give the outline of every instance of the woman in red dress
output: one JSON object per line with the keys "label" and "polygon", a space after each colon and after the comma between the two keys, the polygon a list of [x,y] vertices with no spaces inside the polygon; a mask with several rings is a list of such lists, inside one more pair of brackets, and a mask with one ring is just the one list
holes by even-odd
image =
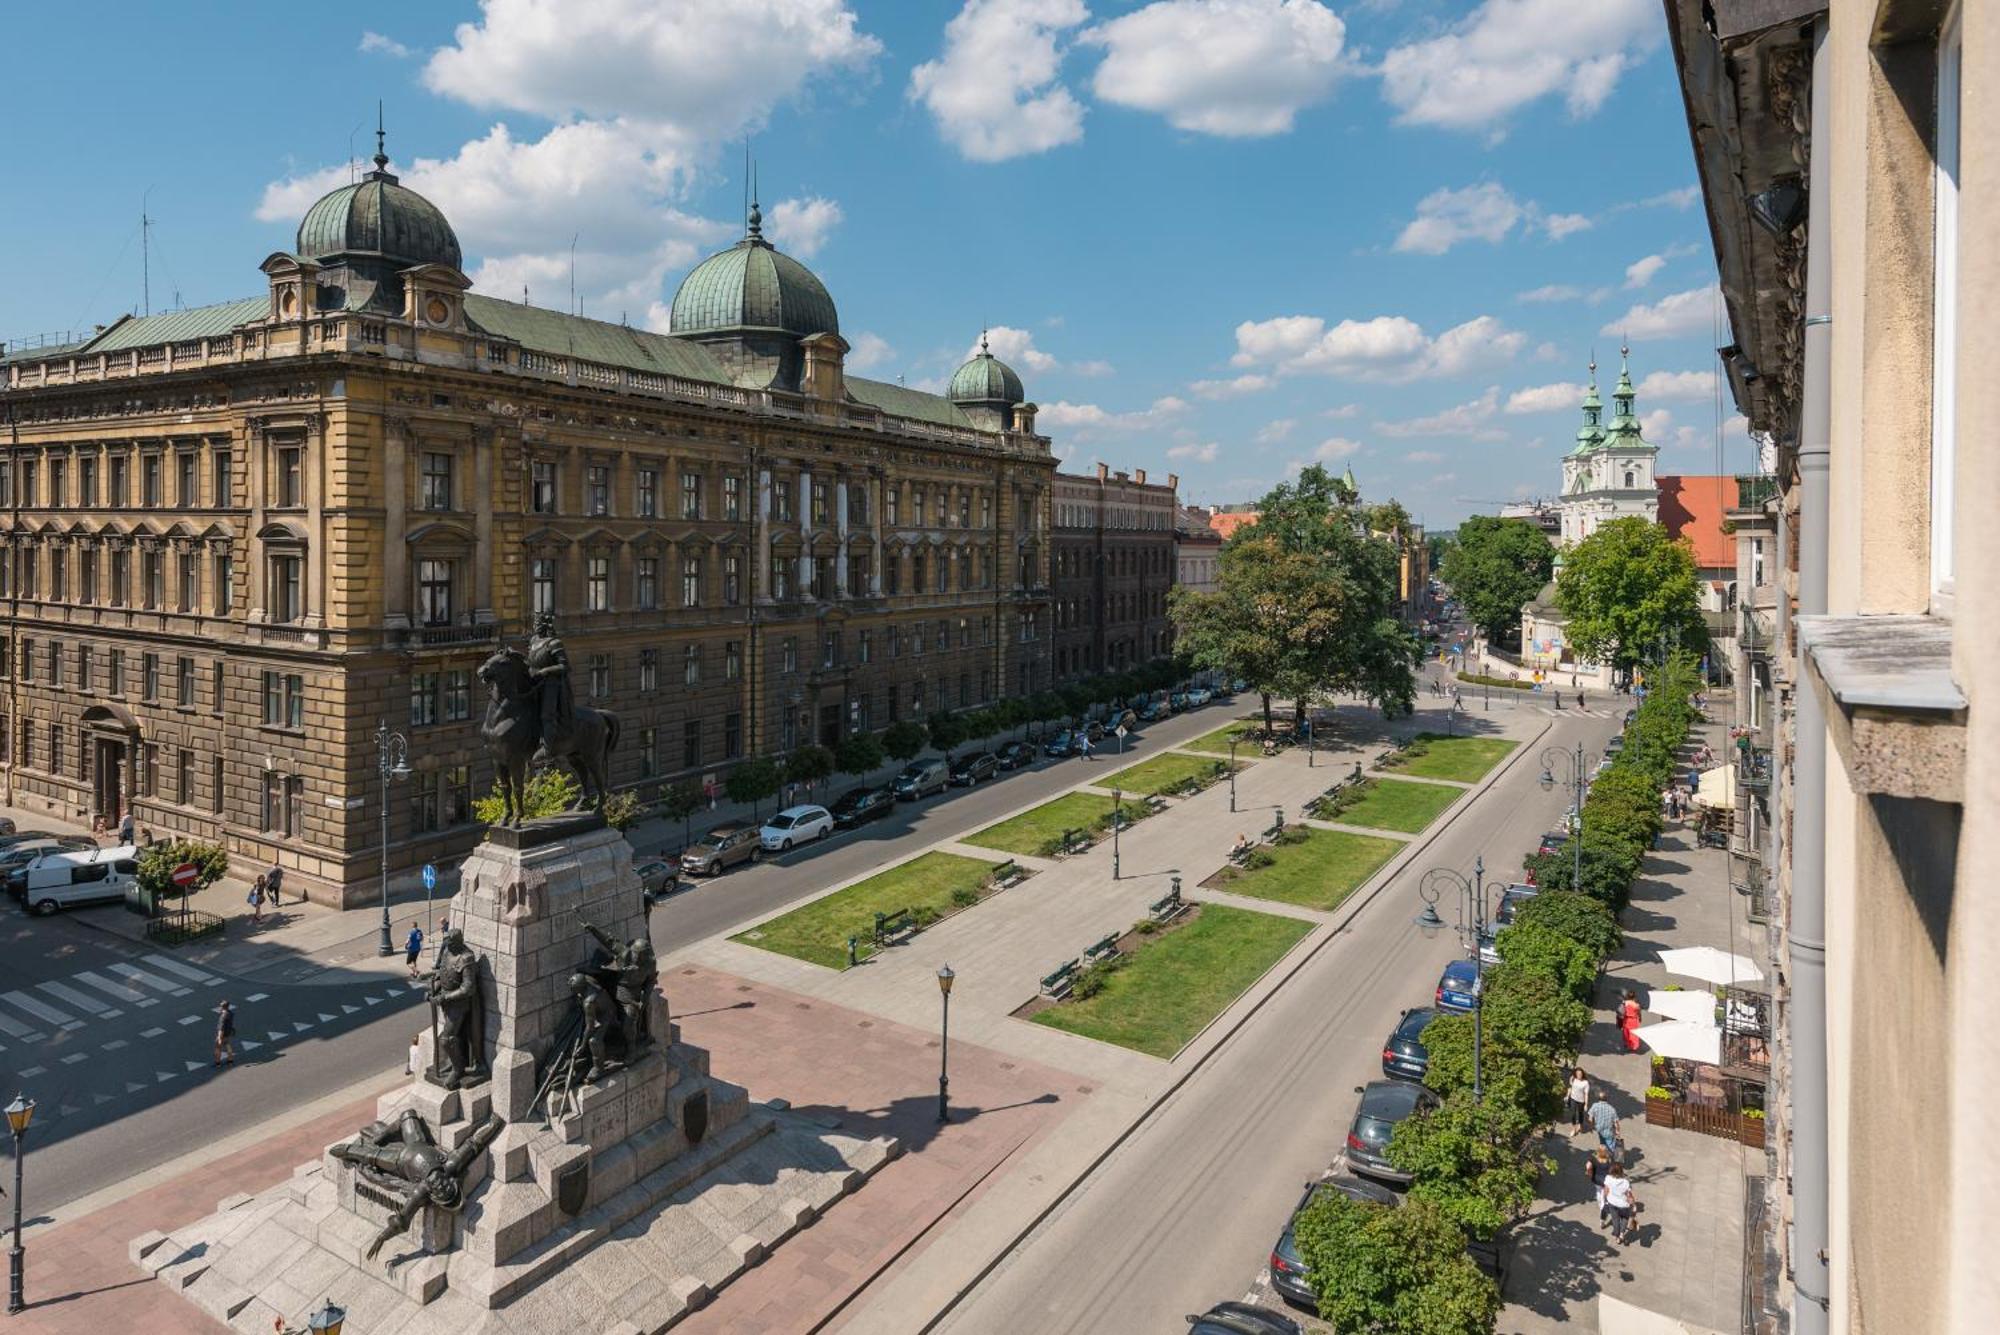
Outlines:
{"label": "woman in red dress", "polygon": [[1638,1052],[1641,1046],[1637,1031],[1641,1021],[1641,1009],[1633,991],[1625,990],[1618,1011],[1618,1021],[1626,1052]]}

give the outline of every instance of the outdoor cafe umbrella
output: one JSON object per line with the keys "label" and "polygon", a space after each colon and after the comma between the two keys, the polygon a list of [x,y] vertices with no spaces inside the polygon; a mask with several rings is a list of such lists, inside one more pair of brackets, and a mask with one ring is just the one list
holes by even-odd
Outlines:
{"label": "outdoor cafe umbrella", "polygon": [[1671,1020],[1638,1027],[1635,1034],[1654,1054],[1671,1059],[1685,1059],[1715,1065],[1721,1061],[1721,1034],[1712,1022],[1702,1023],[1680,1020]]}
{"label": "outdoor cafe umbrella", "polygon": [[1694,798],[1695,805],[1710,810],[1725,810],[1734,807],[1734,764],[1727,764],[1704,771],[1700,776]]}
{"label": "outdoor cafe umbrella", "polygon": [[1662,950],[1660,959],[1667,972],[1678,976],[1696,978],[1714,984],[1727,985],[1762,981],[1763,975],[1757,966],[1746,957],[1706,946]]}
{"label": "outdoor cafe umbrella", "polygon": [[1706,990],[1684,991],[1672,991],[1653,989],[1648,992],[1644,1009],[1672,1020],[1714,1025],[1716,1000],[1714,994]]}

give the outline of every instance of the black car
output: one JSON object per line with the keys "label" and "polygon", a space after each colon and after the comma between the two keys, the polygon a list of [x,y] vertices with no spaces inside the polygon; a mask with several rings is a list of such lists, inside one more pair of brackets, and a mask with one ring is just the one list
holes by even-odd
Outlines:
{"label": "black car", "polygon": [[1346,1139],[1348,1165],[1355,1173],[1399,1185],[1408,1185],[1413,1175],[1397,1168],[1385,1156],[1396,1124],[1418,1111],[1436,1107],[1439,1103],[1437,1096],[1422,1086],[1402,1081],[1384,1080],[1371,1083],[1360,1089],[1361,1101]]}
{"label": "black car", "polygon": [[1254,1305],[1234,1301],[1218,1303],[1202,1314],[1191,1314],[1186,1317],[1192,1335],[1301,1335],[1302,1328],[1288,1316]]}
{"label": "black car", "polygon": [[1394,1208],[1400,1203],[1396,1194],[1385,1187],[1350,1176],[1332,1176],[1308,1184],[1270,1255],[1269,1265],[1273,1286],[1285,1300],[1309,1309],[1316,1309],[1317,1300],[1309,1285],[1309,1270],[1297,1251],[1294,1231],[1298,1217],[1320,1192],[1331,1191],[1358,1202],[1376,1204]]}
{"label": "black car", "polygon": [[1080,749],[1080,735],[1072,730],[1064,729],[1053,736],[1045,745],[1045,754],[1052,758],[1064,758],[1078,753]]}
{"label": "black car", "polygon": [[1169,717],[1170,712],[1165,702],[1161,700],[1153,700],[1147,702],[1138,712],[1139,720],[1146,722],[1156,722]]}
{"label": "black car", "polygon": [[1009,771],[1026,767],[1034,763],[1035,757],[1033,748],[1023,741],[1016,740],[1003,744],[995,754],[999,769]]}
{"label": "black car", "polygon": [[1440,1012],[1427,1006],[1405,1010],[1386,1042],[1382,1054],[1382,1066],[1385,1076],[1422,1082],[1428,1068],[1428,1052],[1421,1040],[1422,1031]]}
{"label": "black car", "polygon": [[837,828],[845,829],[854,828],[886,815],[895,808],[894,790],[888,786],[876,787],[863,786],[852,789],[842,795],[829,809]]}
{"label": "black car", "polygon": [[1084,737],[1094,744],[1101,741],[1105,735],[1105,726],[1101,721],[1093,720],[1084,725],[1083,732]]}
{"label": "black car", "polygon": [[953,762],[950,769],[950,781],[953,785],[971,787],[983,780],[994,777],[999,771],[998,758],[991,753],[982,751],[966,755]]}

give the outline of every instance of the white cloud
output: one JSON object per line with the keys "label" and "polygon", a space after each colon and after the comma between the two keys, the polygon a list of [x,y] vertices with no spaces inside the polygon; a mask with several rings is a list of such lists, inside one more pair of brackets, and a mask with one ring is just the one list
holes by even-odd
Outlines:
{"label": "white cloud", "polygon": [[1702,197],[1699,184],[1692,184],[1648,197],[1639,202],[1641,207],[1668,207],[1678,210],[1684,210],[1694,205]]}
{"label": "white cloud", "polygon": [[1271,421],[1257,431],[1252,439],[1259,444],[1269,444],[1279,442],[1289,437],[1297,424],[1295,419],[1283,418]]}
{"label": "white cloud", "polygon": [[1550,240],[1561,240],[1573,234],[1591,229],[1595,222],[1587,215],[1572,213],[1548,214],[1542,221],[1542,227]]}
{"label": "white cloud", "polygon": [[1319,415],[1324,418],[1339,420],[1353,419],[1359,416],[1360,408],[1358,404],[1349,403],[1323,409]]}
{"label": "white cloud", "polygon": [[1591,115],[1609,97],[1622,73],[1657,42],[1663,29],[1652,0],[1596,0],[1579,6],[1574,0],[1485,0],[1473,14],[1439,34],[1391,47],[1381,63],[1384,97],[1397,109],[1399,122],[1499,135],[1509,114],[1544,97],[1562,93],[1571,116]]}
{"label": "white cloud", "polygon": [[[1108,362],[1097,360],[1067,363],[1037,346],[1032,331],[1003,325],[995,325],[985,330],[983,336],[993,356],[1017,368],[1040,372],[1065,370],[1073,374],[1092,377],[1112,374],[1113,368]],[[969,360],[980,351],[980,340],[973,340],[962,360]]]}
{"label": "white cloud", "polygon": [[1289,316],[1240,323],[1235,332],[1238,348],[1231,361],[1237,366],[1270,365],[1283,374],[1315,373],[1364,380],[1404,381],[1432,376],[1450,375],[1513,359],[1527,346],[1526,335],[1507,329],[1495,318],[1482,315],[1430,338],[1416,322],[1400,316],[1380,316],[1364,321],[1344,320],[1329,329],[1320,317]]}
{"label": "white cloud", "polygon": [[1339,437],[1332,437],[1323,441],[1313,452],[1312,462],[1327,463],[1350,457],[1361,449],[1360,443],[1350,439]]}
{"label": "white cloud", "polygon": [[1163,396],[1144,409],[1119,413],[1107,410],[1096,404],[1075,404],[1060,400],[1042,407],[1037,419],[1038,428],[1069,428],[1080,440],[1108,433],[1125,432],[1157,427],[1171,420],[1187,409],[1186,402],[1174,396]]}
{"label": "white cloud", "polygon": [[1441,255],[1460,242],[1477,239],[1497,244],[1524,217],[1524,206],[1500,185],[1490,182],[1455,190],[1437,189],[1418,203],[1416,217],[1404,227],[1393,245],[1396,251]]}
{"label": "white cloud", "polygon": [[348,184],[354,177],[351,164],[340,164],[310,170],[266,184],[253,214],[258,221],[296,223],[317,200],[338,187]]}
{"label": "white cloud", "polygon": [[358,50],[363,53],[375,53],[387,55],[399,59],[408,58],[412,53],[412,49],[404,44],[377,32],[370,30],[363,33],[358,45]]}
{"label": "white cloud", "polygon": [[1641,400],[1709,400],[1717,387],[1715,373],[1711,371],[1655,371],[1642,378],[1636,386],[1636,393]]}
{"label": "white cloud", "polygon": [[1166,452],[1168,459],[1205,463],[1212,463],[1217,459],[1219,452],[1219,444],[1214,441],[1200,444],[1187,444],[1171,447]]}
{"label": "white cloud", "polygon": [[777,246],[802,258],[809,258],[818,253],[833,229],[843,221],[843,213],[838,202],[817,196],[780,200],[771,207],[765,228]]}
{"label": "white cloud", "polygon": [[1650,254],[1628,265],[1625,270],[1625,288],[1634,289],[1646,287],[1667,262],[1666,256],[1659,254]]}
{"label": "white cloud", "polygon": [[1272,387],[1276,382],[1269,376],[1253,373],[1247,373],[1228,379],[1212,379],[1198,380],[1191,383],[1190,390],[1199,397],[1210,399],[1226,399],[1263,391]]}
{"label": "white cloud", "polygon": [[1407,462],[1419,464],[1433,464],[1442,462],[1445,457],[1441,452],[1426,450],[1411,451],[1406,457]]}
{"label": "white cloud", "polygon": [[886,364],[894,355],[894,349],[884,338],[872,332],[864,331],[856,335],[852,341],[850,350],[845,359],[845,368],[851,371],[863,371]]}
{"label": "white cloud", "polygon": [[1319,0],[1159,0],[1084,31],[1078,40],[1106,49],[1092,85],[1101,100],[1160,114],[1178,129],[1231,137],[1271,135],[1291,131],[1297,112],[1329,96],[1341,71],[1345,27],[1341,20]]}
{"label": "white cloud", "polygon": [[1483,440],[1503,439],[1506,433],[1497,429],[1490,423],[1499,406],[1497,388],[1490,388],[1478,398],[1427,416],[1399,421],[1377,423],[1377,427],[1385,436],[1404,437],[1458,436]]}
{"label": "white cloud", "polygon": [[1669,337],[1707,331],[1711,327],[1715,285],[1708,285],[1667,296],[1656,303],[1635,305],[1621,317],[1606,324],[1600,330],[1601,334],[1642,339]]}
{"label": "white cloud", "polygon": [[1566,382],[1559,382],[1517,390],[1508,397],[1504,410],[1507,414],[1514,415],[1537,413],[1578,407],[1584,393],[1584,386]]}
{"label": "white cloud", "polygon": [[1515,299],[1523,303],[1553,303],[1579,299],[1585,295],[1583,288],[1568,284],[1550,284],[1518,293]]}
{"label": "white cloud", "polygon": [[1058,48],[1058,36],[1089,18],[1082,0],[969,0],[946,26],[943,54],[912,69],[908,95],[928,108],[942,136],[970,160],[996,161],[1045,151],[1081,139],[1084,108],[1059,80],[1062,53]]}

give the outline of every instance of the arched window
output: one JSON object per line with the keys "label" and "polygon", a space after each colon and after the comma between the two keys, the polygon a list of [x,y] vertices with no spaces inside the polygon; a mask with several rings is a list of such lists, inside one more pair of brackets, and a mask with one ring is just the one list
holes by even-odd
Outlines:
{"label": "arched window", "polygon": [[1624,485],[1625,489],[1633,489],[1636,485],[1636,471],[1628,467],[1625,472],[1624,477]]}

